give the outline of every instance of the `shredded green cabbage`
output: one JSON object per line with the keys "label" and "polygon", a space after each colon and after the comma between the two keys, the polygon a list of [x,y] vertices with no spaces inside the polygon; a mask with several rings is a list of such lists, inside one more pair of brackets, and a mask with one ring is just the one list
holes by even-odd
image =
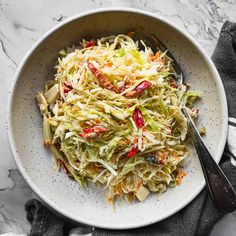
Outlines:
{"label": "shredded green cabbage", "polygon": [[196,118],[197,110],[192,109],[194,101],[201,96],[196,92],[188,92],[186,85],[176,86],[172,66],[173,61],[160,51],[155,54],[146,45],[144,51],[138,49],[138,44],[125,34],[98,39],[86,47],[87,42],[83,40],[80,47],[72,47],[61,51],[57,62],[55,79],[46,83],[44,93],[37,93],[36,98],[44,118],[43,124],[44,142],[51,150],[56,157],[60,166],[81,185],[85,186],[89,183],[99,183],[108,189],[108,201],[113,204],[115,199],[124,197],[128,202],[136,199],[143,200],[152,192],[160,193],[165,192],[168,186],[173,187],[180,183],[184,174],[181,170],[181,163],[188,155],[188,150],[184,142],[188,130],[186,119],[181,111],[181,104],[189,105],[189,113]]}

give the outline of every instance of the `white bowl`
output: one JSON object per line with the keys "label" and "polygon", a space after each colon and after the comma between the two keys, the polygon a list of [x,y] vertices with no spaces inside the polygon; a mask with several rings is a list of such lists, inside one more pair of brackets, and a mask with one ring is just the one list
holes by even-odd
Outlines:
{"label": "white bowl", "polygon": [[227,106],[225,94],[220,78],[212,62],[192,38],[172,23],[155,14],[148,13],[137,9],[116,9],[112,8],[95,10],[80,14],[68,20],[57,26],[44,35],[30,50],[23,60],[16,73],[15,84],[11,96],[8,115],[9,119],[9,138],[12,151],[18,167],[24,177],[33,190],[51,207],[62,214],[78,222],[105,228],[122,229],[144,226],[161,220],[175,213],[189,203],[202,189],[205,183],[199,161],[193,149],[186,163],[186,170],[188,174],[184,179],[183,184],[173,189],[168,189],[168,191],[158,198],[154,194],[144,202],[131,204],[124,202],[117,204],[115,213],[106,201],[106,191],[96,187],[81,188],[76,182],[72,181],[62,172],[56,172],[52,165],[52,155],[42,146],[42,120],[34,98],[36,92],[42,90],[45,82],[53,77],[53,66],[56,60],[59,50],[73,43],[77,44],[83,37],[98,37],[113,34],[124,33],[142,26],[149,32],[153,33],[161,39],[179,62],[186,76],[186,80],[191,83],[193,89],[203,92],[203,98],[198,104],[200,113],[197,125],[206,127],[207,133],[204,139],[216,161],[219,162],[225,145],[227,130]]}

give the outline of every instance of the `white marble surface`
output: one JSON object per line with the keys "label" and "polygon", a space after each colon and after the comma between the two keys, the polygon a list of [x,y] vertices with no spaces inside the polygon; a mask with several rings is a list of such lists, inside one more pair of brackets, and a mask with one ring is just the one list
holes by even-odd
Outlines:
{"label": "white marble surface", "polygon": [[[8,232],[25,233],[29,233],[29,225],[25,217],[24,204],[26,200],[31,198],[34,194],[22,178],[14,162],[8,145],[6,123],[6,113],[8,97],[13,81],[13,77],[19,62],[32,44],[49,29],[64,20],[80,12],[91,9],[110,6],[123,6],[138,8],[149,11],[154,12],[171,20],[190,33],[196,39],[209,55],[211,55],[216,44],[220,28],[225,20],[236,21],[236,0],[149,0],[83,0],[39,0],[35,1],[31,0],[0,0],[0,79],[1,83],[0,88],[0,154],[0,234]],[[216,226],[211,235],[214,236],[231,236],[236,235],[236,219],[234,215],[228,215]]]}

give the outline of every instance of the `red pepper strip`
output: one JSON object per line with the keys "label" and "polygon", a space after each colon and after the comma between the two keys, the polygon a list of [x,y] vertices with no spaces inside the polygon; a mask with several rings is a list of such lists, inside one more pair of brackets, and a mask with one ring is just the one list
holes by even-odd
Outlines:
{"label": "red pepper strip", "polygon": [[130,98],[134,97],[140,93],[144,90],[149,88],[150,86],[151,88],[152,83],[148,81],[143,81],[137,85],[134,89],[134,90],[131,91],[126,93],[125,95],[126,97],[130,97]]}
{"label": "red pepper strip", "polygon": [[144,125],[144,119],[141,112],[138,108],[135,108],[134,112],[133,113],[132,117],[137,127],[142,128]]}
{"label": "red pepper strip", "polygon": [[63,92],[64,90],[65,97],[68,93],[69,91],[70,93],[71,89],[65,86]]}
{"label": "red pepper strip", "polygon": [[118,93],[122,93],[124,91],[124,87],[122,87],[118,89]]}
{"label": "red pepper strip", "polygon": [[94,132],[94,128],[93,127],[91,128],[84,128],[83,131],[85,133],[90,133]]}
{"label": "red pepper strip", "polygon": [[108,130],[105,127],[101,126],[93,126],[95,127],[85,128],[83,129],[83,133],[79,134],[82,138],[86,139],[89,138],[94,138],[98,136],[98,134],[104,133]]}
{"label": "red pepper strip", "polygon": [[110,81],[106,79],[100,71],[90,62],[88,62],[88,67],[90,70],[99,81],[103,87],[109,90],[115,91],[116,93],[116,88],[112,85]]}
{"label": "red pepper strip", "polygon": [[108,130],[104,127],[102,126],[94,126],[93,129],[94,127],[94,132],[97,133],[104,133]]}
{"label": "red pepper strip", "polygon": [[138,150],[138,144],[137,143],[135,144],[134,145],[132,149],[128,154],[128,157],[133,157],[136,153]]}
{"label": "red pepper strip", "polygon": [[71,82],[65,81],[64,84],[66,87],[72,90],[73,88]]}
{"label": "red pepper strip", "polygon": [[94,41],[90,40],[92,41],[89,41],[85,47],[86,48],[94,46]]}
{"label": "red pepper strip", "polygon": [[63,160],[59,159],[58,158],[58,162],[61,169],[62,166],[66,174],[70,173],[69,172]]}
{"label": "red pepper strip", "polygon": [[171,85],[172,86],[170,87],[177,88],[177,83],[176,82],[172,82]]}
{"label": "red pepper strip", "polygon": [[75,162],[79,165],[80,164],[80,160],[76,160]]}
{"label": "red pepper strip", "polygon": [[93,133],[91,132],[100,133],[104,133],[108,130],[104,127],[102,126],[93,126],[95,127],[85,128],[84,127],[83,132],[86,133]]}
{"label": "red pepper strip", "polygon": [[118,88],[118,93],[122,93],[126,88],[126,86],[121,86],[123,87]]}
{"label": "red pepper strip", "polygon": [[64,91],[63,89],[65,96],[66,96],[70,90],[71,91],[73,89],[72,84],[69,82],[65,81],[64,83],[65,87],[64,85]]}
{"label": "red pepper strip", "polygon": [[144,81],[142,82],[136,86],[135,90],[138,94],[142,92],[144,90],[149,88],[150,86],[151,88],[152,83],[148,81]]}

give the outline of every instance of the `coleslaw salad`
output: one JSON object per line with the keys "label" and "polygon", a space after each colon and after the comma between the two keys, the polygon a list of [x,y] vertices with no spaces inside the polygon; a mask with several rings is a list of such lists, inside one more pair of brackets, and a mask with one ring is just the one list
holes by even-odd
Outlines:
{"label": "coleslaw salad", "polygon": [[166,57],[166,52],[159,51],[155,53],[143,43],[145,50],[139,50],[137,42],[127,35],[116,35],[88,41],[82,40],[81,46],[68,48],[60,51],[54,80],[48,81],[45,86],[45,91],[36,94],[36,99],[43,117],[44,145],[50,149],[56,160],[57,165],[82,186],[86,186],[90,183],[96,183],[108,189],[108,201],[113,205],[116,198],[124,198],[131,203],[136,199],[141,201],[145,200],[151,192],[162,193],[169,187],[173,187],[181,183],[183,176],[187,174],[181,170],[183,160],[188,156],[188,149],[186,145],[187,127],[186,119],[180,110],[183,102],[188,108],[189,113],[192,117],[197,118],[198,109],[193,108],[193,102],[201,95],[196,92],[189,92],[187,85],[177,85],[175,81],[171,58]]}

